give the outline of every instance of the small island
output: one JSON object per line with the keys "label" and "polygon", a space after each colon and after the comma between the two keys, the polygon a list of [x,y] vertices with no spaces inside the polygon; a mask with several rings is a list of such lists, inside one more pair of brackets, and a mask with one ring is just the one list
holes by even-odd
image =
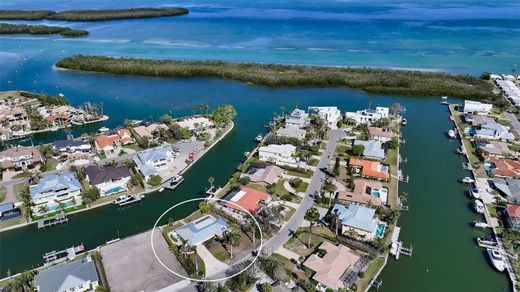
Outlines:
{"label": "small island", "polygon": [[123,19],[142,18],[147,18],[184,15],[189,13],[188,9],[175,7],[171,7],[169,8],[137,8],[121,9],[99,10],[71,10],[58,12],[47,10],[0,10],[0,20],[53,20],[76,21],[97,21]]}
{"label": "small island", "polygon": [[221,61],[152,60],[153,59],[121,58],[101,56],[85,56],[79,55],[62,59],[55,65],[59,68],[84,71],[117,74],[181,78],[204,77],[212,77],[249,83],[271,87],[317,86],[321,87],[332,86],[344,86],[355,89],[361,89],[370,93],[421,96],[449,96],[468,99],[485,100],[497,104],[502,101],[497,94],[493,92],[493,84],[486,80],[466,75],[455,75],[444,73],[366,68],[348,68],[316,66],[246,63],[237,63]]}
{"label": "small island", "polygon": [[89,34],[89,32],[85,30],[72,29],[68,27],[51,26],[43,25],[12,24],[4,23],[0,23],[0,35],[7,34],[23,34],[40,35],[59,34],[65,37],[76,37],[85,36]]}

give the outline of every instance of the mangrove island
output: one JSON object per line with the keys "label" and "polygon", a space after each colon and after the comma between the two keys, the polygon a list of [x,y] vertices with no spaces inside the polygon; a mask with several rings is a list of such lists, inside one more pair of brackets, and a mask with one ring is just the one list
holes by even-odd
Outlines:
{"label": "mangrove island", "polygon": [[30,34],[34,35],[53,34],[60,34],[66,37],[74,37],[85,36],[89,34],[89,32],[85,30],[72,29],[68,27],[51,26],[43,25],[38,25],[16,24],[0,23],[0,34]]}

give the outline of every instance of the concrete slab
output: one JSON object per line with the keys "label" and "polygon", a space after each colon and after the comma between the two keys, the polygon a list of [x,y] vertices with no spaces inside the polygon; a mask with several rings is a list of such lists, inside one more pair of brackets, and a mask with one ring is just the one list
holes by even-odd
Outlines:
{"label": "concrete slab", "polygon": [[[161,265],[154,256],[150,244],[151,230],[146,232],[130,237],[106,246],[101,247],[100,251],[103,257],[103,262],[107,277],[110,286],[110,290],[115,292],[122,291],[155,291],[169,286],[182,280],[181,278],[172,274]],[[182,275],[186,275],[185,271],[177,260],[175,256],[169,249],[168,245],[159,229],[156,229],[154,236],[154,244],[156,252],[167,267]]]}

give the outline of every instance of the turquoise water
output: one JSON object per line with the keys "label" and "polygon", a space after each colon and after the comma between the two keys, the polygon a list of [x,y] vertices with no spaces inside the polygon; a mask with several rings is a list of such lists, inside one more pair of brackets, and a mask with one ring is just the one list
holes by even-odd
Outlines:
{"label": "turquoise water", "polygon": [[384,232],[386,228],[386,224],[384,223],[378,223],[378,225],[375,233],[377,237],[382,238],[384,234]]}
{"label": "turquoise water", "polygon": [[122,188],[122,187],[119,186],[108,190],[105,192],[107,196],[108,195],[115,193],[121,192]]}
{"label": "turquoise water", "polygon": [[[474,239],[481,234],[467,224],[479,218],[473,211],[465,193],[467,189],[456,181],[469,174],[459,168],[464,159],[454,152],[460,146],[457,141],[446,141],[445,132],[452,127],[446,108],[439,105],[439,99],[396,96],[378,96],[344,88],[269,88],[213,79],[169,79],[77,73],[53,69],[53,64],[61,58],[75,54],[99,54],[159,58],[216,59],[242,61],[412,68],[479,75],[484,69],[508,74],[514,65],[520,63],[520,3],[516,1],[443,1],[432,4],[428,1],[357,1],[185,1],[174,4],[190,8],[191,14],[183,17],[83,23],[57,23],[92,31],[87,38],[65,39],[58,36],[16,36],[0,37],[0,90],[19,89],[55,94],[63,92],[74,106],[86,101],[102,102],[110,119],[104,123],[72,129],[75,137],[84,132],[93,132],[103,125],[113,127],[121,124],[124,118],[156,120],[166,112],[176,117],[192,114],[192,106],[205,102],[213,108],[223,103],[232,103],[238,110],[235,129],[185,174],[186,180],[175,190],[149,195],[138,204],[118,209],[111,205],[71,216],[67,224],[41,231],[32,226],[0,233],[0,275],[21,271],[42,263],[41,254],[83,242],[89,249],[116,237],[125,237],[151,228],[156,218],[170,206],[183,200],[203,196],[208,176],[214,176],[218,185],[223,185],[243,158],[242,153],[253,148],[254,140],[274,111],[284,108],[336,105],[343,111],[366,108],[369,102],[374,106],[399,102],[407,108],[408,125],[402,130],[406,142],[401,151],[409,162],[403,166],[405,173],[410,175],[410,183],[401,186],[401,190],[409,193],[410,212],[403,214],[399,221],[403,241],[414,246],[414,257],[390,260],[382,275],[384,291],[508,291],[510,287],[504,274],[498,273],[491,268],[483,251],[475,247]],[[141,6],[143,1],[8,1],[0,1],[0,9],[69,9]],[[59,131],[37,135],[32,142],[40,143],[65,138],[67,133]],[[197,207],[195,203],[169,215],[174,219],[181,219]],[[147,6],[173,5],[170,1],[146,1]]]}

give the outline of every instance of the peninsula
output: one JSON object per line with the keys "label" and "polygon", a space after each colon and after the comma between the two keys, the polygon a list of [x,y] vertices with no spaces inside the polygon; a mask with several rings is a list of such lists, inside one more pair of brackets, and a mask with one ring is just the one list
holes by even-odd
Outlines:
{"label": "peninsula", "polygon": [[59,34],[66,37],[74,37],[85,36],[89,34],[89,32],[85,30],[72,29],[67,27],[40,25],[16,24],[0,23],[0,34],[27,34],[38,35]]}
{"label": "peninsula", "polygon": [[169,8],[141,8],[121,9],[99,10],[71,10],[58,12],[47,10],[0,10],[0,20],[53,20],[76,21],[97,21],[123,19],[142,18],[147,18],[184,15],[189,13],[188,9],[184,8],[171,7]]}
{"label": "peninsula", "polygon": [[443,73],[365,68],[347,68],[316,66],[245,63],[238,63],[219,61],[154,60],[150,59],[122,58],[99,56],[85,56],[79,55],[62,59],[55,65],[60,68],[84,71],[128,75],[134,75],[183,78],[202,77],[212,77],[249,83],[271,87],[320,86],[344,86],[377,94],[391,94],[425,96],[442,96],[446,95],[459,98],[484,100],[498,104],[501,100],[493,91],[493,85],[488,81],[465,75],[455,75]]}

